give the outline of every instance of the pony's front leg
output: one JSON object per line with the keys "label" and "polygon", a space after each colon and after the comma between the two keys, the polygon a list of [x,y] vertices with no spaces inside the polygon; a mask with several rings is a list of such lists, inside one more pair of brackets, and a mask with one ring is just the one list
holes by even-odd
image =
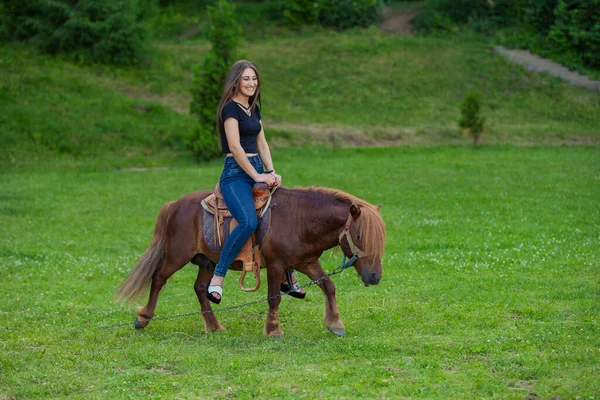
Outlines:
{"label": "pony's front leg", "polygon": [[226,329],[220,324],[216,318],[206,294],[207,286],[212,278],[213,272],[202,265],[200,265],[198,275],[194,285],[194,289],[198,298],[200,304],[206,332],[222,331]]}
{"label": "pony's front leg", "polygon": [[283,267],[272,265],[267,268],[269,311],[267,317],[264,330],[264,334],[269,337],[278,338],[283,337],[283,333],[279,326],[278,317],[278,308],[281,301],[281,281],[283,273]]}
{"label": "pony's front leg", "polygon": [[[339,315],[335,294],[335,286],[333,282],[330,278],[326,278],[319,281],[318,283],[325,295],[324,325],[334,334],[340,336],[345,336],[345,327]],[[315,280],[322,278],[326,275],[318,260],[304,267],[298,268],[299,271],[307,275],[310,279]]]}

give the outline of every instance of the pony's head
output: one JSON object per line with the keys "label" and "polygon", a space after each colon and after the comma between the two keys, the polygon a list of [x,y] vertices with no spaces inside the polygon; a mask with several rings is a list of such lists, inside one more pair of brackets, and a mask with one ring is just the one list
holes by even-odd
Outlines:
{"label": "pony's head", "polygon": [[348,232],[340,234],[340,246],[347,257],[357,256],[354,266],[357,272],[366,286],[379,283],[382,276],[382,270],[381,261],[384,251],[386,234],[384,222],[379,213],[380,206],[374,206],[355,197],[349,208],[349,217],[344,230]]}
{"label": "pony's head", "polygon": [[[373,285],[379,283],[382,276],[382,267],[381,262],[384,251],[386,237],[385,224],[379,212],[381,206],[375,206],[357,197],[337,189],[318,187],[296,188],[295,195],[299,194],[310,200],[305,203],[312,209],[316,209],[321,212],[322,217],[313,220],[318,221],[330,218],[331,223],[326,225],[327,234],[338,234],[338,243],[345,256],[351,258],[356,255],[357,259],[353,265],[365,285]],[[341,218],[347,219],[342,232],[338,231]],[[310,235],[314,235],[314,225],[307,224]],[[331,199],[336,207],[331,209]],[[331,241],[325,243],[332,245]]]}

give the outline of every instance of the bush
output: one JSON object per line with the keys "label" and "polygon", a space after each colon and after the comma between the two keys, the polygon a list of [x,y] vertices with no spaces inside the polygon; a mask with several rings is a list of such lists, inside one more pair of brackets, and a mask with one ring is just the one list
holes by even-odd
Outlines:
{"label": "bush", "polygon": [[158,0],[158,5],[161,7],[165,7],[181,5],[181,4],[192,5],[195,7],[203,7],[214,1],[208,0]]}
{"label": "bush", "polygon": [[9,24],[9,20],[7,16],[7,14],[4,3],[0,1],[0,39],[7,39],[9,35],[8,24]]}
{"label": "bush", "polygon": [[208,37],[211,43],[212,47],[203,64],[194,78],[193,86],[191,90],[192,96],[192,101],[190,105],[190,112],[198,116],[198,125],[191,133],[187,143],[197,160],[206,160],[214,158],[220,154],[218,132],[215,119],[215,114],[217,110],[229,68],[233,63],[241,29],[235,18],[235,7],[226,0],[220,0],[216,5],[207,7],[210,24],[208,31]]}
{"label": "bush", "polygon": [[515,20],[518,15],[518,8],[513,0],[496,0],[492,1],[484,0],[433,0],[417,19],[416,23],[419,30],[426,31],[439,30],[450,31],[455,30],[456,25],[467,25],[476,31],[485,32],[491,31],[498,27],[506,26]]}
{"label": "bush", "polygon": [[554,12],[555,18],[554,23],[549,32],[548,37],[549,42],[555,47],[557,53],[564,52],[572,53],[579,58],[580,62],[593,68],[600,69],[600,0],[559,0]]}
{"label": "bush", "polygon": [[285,23],[290,26],[296,28],[306,24],[311,25],[318,23],[318,20],[320,7],[317,2],[310,0],[291,0],[287,1],[279,1],[279,10],[282,12]]}
{"label": "bush", "polygon": [[519,21],[536,34],[545,37],[549,32],[555,20],[554,10],[559,0],[522,0],[523,3],[518,10],[519,17]]}
{"label": "bush", "polygon": [[429,33],[438,31],[441,32],[456,32],[458,29],[458,24],[445,14],[432,8],[429,8],[422,12],[414,19],[415,28],[418,32],[425,33]]}
{"label": "bush", "polygon": [[552,58],[570,67],[575,68],[584,65],[594,68],[600,68],[600,0],[436,0],[432,0],[416,21],[417,29],[421,31],[456,31],[461,24],[481,32],[491,33],[498,28],[509,26],[509,29],[501,33],[506,36],[505,44],[526,48],[543,56]]}
{"label": "bush", "polygon": [[[312,25],[316,24],[341,30],[356,27],[366,27],[378,22],[380,20],[378,0],[272,0],[267,3],[271,19],[282,19],[287,26],[298,27],[305,25]],[[276,12],[280,14],[279,18],[275,17]]]}
{"label": "bush", "polygon": [[508,45],[527,48],[533,52],[553,59],[575,70],[584,65],[598,69],[600,68],[600,14],[600,0],[523,0],[524,4],[520,13],[521,24],[509,34]]}
{"label": "bush", "polygon": [[328,0],[326,1],[321,1],[318,17],[318,21],[321,26],[332,27],[342,30],[357,27],[367,27],[378,22],[381,19],[378,11],[377,0]]}
{"label": "bush", "polygon": [[481,106],[481,93],[474,91],[472,91],[467,93],[460,106],[461,113],[461,117],[459,121],[459,126],[467,131],[467,133],[473,138],[475,149],[479,146],[480,139],[483,132],[485,119],[480,116]]}
{"label": "bush", "polygon": [[0,31],[4,31],[7,38],[15,40],[28,40],[47,53],[68,53],[78,61],[121,64],[134,64],[141,60],[147,48],[148,32],[142,21],[153,4],[152,0],[141,1],[131,0],[114,1],[76,0],[34,0],[23,3],[19,0],[4,0],[4,10],[3,27]]}

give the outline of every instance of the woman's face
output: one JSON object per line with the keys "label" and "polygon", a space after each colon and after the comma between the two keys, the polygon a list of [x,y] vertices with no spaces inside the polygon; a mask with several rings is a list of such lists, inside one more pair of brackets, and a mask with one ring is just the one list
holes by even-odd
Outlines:
{"label": "woman's face", "polygon": [[257,89],[259,84],[258,82],[258,78],[253,68],[246,68],[241,76],[238,89],[240,93],[246,96],[250,97],[254,95]]}

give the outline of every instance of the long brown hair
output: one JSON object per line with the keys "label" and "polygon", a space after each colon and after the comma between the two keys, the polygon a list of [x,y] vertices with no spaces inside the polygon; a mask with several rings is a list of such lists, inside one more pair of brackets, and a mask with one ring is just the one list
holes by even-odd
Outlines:
{"label": "long brown hair", "polygon": [[258,70],[255,64],[247,60],[237,60],[231,67],[227,76],[222,95],[217,109],[216,118],[217,126],[220,134],[219,137],[219,146],[221,149],[221,134],[225,132],[221,132],[222,120],[222,111],[225,105],[238,93],[240,81],[244,71],[248,68],[252,68],[256,74],[258,83],[255,93],[249,98],[249,108],[253,113],[257,102],[260,108],[261,105],[260,94],[260,79]]}

